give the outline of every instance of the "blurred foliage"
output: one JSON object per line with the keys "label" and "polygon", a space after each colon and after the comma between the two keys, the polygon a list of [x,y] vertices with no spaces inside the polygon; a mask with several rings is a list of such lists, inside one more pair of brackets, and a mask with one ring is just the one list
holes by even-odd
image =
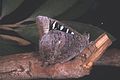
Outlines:
{"label": "blurred foliage", "polygon": [[[0,55],[5,55],[14,53],[23,52],[34,51],[38,49],[38,34],[35,22],[36,15],[37,16],[39,15],[48,16],[52,18],[55,18],[59,20],[66,20],[65,23],[69,25],[74,29],[75,29],[81,33],[86,32],[90,33],[91,35],[92,40],[96,39],[101,33],[105,32],[105,31],[100,29],[95,26],[87,24],[82,24],[84,23],[69,21],[81,16],[87,12],[90,7],[91,7],[94,2],[94,0],[0,0],[0,29],[4,27],[5,29],[7,28],[11,29],[16,32],[21,36],[30,41],[31,41],[31,45],[25,46],[21,46],[13,42],[0,39]],[[114,38],[109,34],[110,38],[114,40]],[[6,32],[5,34],[9,34],[8,35],[10,34]]]}
{"label": "blurred foliage", "polygon": [[9,14],[15,10],[19,5],[20,7],[20,3],[21,5],[24,0],[2,0],[2,4],[1,8],[2,6],[1,18]]}

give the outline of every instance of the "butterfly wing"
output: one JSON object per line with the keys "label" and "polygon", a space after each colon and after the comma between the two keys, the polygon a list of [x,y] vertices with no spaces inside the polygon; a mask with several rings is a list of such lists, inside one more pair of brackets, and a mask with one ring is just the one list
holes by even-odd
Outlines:
{"label": "butterfly wing", "polygon": [[57,62],[63,63],[70,60],[76,56],[80,53],[81,53],[84,48],[90,43],[88,43],[89,41],[89,37],[88,39],[86,35],[82,35],[76,31],[68,27],[68,25],[66,25],[61,22],[57,20],[53,19],[43,16],[38,16],[37,19],[38,27],[40,28],[38,28],[40,32],[39,31],[40,35],[40,39],[41,38],[39,42],[40,42],[39,45],[39,50],[42,55],[41,57],[42,57],[44,62],[48,62],[48,64],[52,64],[59,63]]}

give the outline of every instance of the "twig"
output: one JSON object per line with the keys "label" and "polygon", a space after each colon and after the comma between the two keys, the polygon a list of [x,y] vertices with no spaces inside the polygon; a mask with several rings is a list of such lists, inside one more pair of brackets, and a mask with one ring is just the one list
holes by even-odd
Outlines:
{"label": "twig", "polygon": [[20,45],[22,46],[26,46],[32,43],[24,39],[14,36],[8,35],[0,34],[0,39],[7,40],[15,42]]}
{"label": "twig", "polygon": [[0,39],[5,40],[6,40],[10,41],[15,42],[19,45],[23,46],[27,46],[27,45],[31,44],[31,42],[25,39],[16,32],[11,28],[7,27],[0,27]]}
{"label": "twig", "polygon": [[[108,36],[104,33],[103,35],[102,33],[102,35],[97,38],[99,39],[96,39],[95,44],[90,46],[91,47],[89,47],[92,52],[91,56],[89,56],[87,60],[85,62],[83,66],[87,68],[89,68],[93,65],[94,61],[95,63],[97,59],[98,60],[104,52],[108,46],[110,46],[112,43]],[[90,48],[94,48],[94,50],[93,50]]]}
{"label": "twig", "polygon": [[23,25],[21,24],[27,21],[30,21],[32,19],[26,19],[24,20],[23,20],[13,24],[4,24],[0,25],[0,27],[9,28],[13,29],[11,28],[17,28]]}

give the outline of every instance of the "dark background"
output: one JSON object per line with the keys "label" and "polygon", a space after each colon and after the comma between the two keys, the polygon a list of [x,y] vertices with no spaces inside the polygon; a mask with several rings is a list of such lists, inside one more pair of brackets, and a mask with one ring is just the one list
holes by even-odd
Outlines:
{"label": "dark background", "polygon": [[87,13],[78,19],[78,21],[86,23],[88,23],[98,26],[98,27],[107,31],[110,33],[117,39],[112,45],[114,47],[120,48],[120,27],[119,29],[120,25],[120,19],[119,21],[120,17],[120,16],[119,12],[120,14],[120,8],[119,10],[120,6],[118,0],[95,0],[95,3],[93,7],[91,7]]}
{"label": "dark background", "polygon": [[[111,47],[114,48],[120,48],[120,28],[119,30],[120,23],[120,19],[119,21],[120,16],[119,11],[120,11],[119,7],[120,8],[118,0],[94,0],[93,5],[89,7],[88,11],[86,12],[81,16],[75,19],[71,19],[74,21],[78,21],[79,22],[91,24],[97,26],[102,29],[108,32],[116,38],[116,39],[115,43],[114,41]],[[26,18],[32,14],[32,11],[33,13],[38,6],[39,8],[40,3],[44,3],[44,0],[25,0],[23,4],[19,7],[14,12],[9,15],[5,17],[4,17],[2,21],[0,21],[0,24],[2,24],[6,23],[7,20],[7,23],[13,23],[21,20]],[[89,76],[85,76],[85,77],[79,79],[86,80],[120,80],[120,69],[119,67],[107,66],[94,66],[90,75]],[[78,78],[77,80],[79,80]]]}
{"label": "dark background", "polygon": [[[85,14],[76,20],[84,23],[87,23],[95,25],[102,29],[103,29],[113,35],[116,39],[116,40],[114,43],[113,41],[112,48],[120,48],[120,8],[119,10],[120,6],[118,0],[95,0],[95,2],[94,6],[91,7],[86,14]],[[120,80],[120,68],[109,66],[95,66],[92,70],[91,75],[87,77],[83,78],[86,79],[88,78],[88,80]]]}
{"label": "dark background", "polygon": [[[75,19],[73,19],[73,21],[77,21],[79,22],[91,24],[97,26],[102,29],[110,33],[111,34],[117,39],[112,45],[113,49],[114,47],[116,48],[120,48],[120,36],[119,38],[120,32],[120,28],[119,30],[120,23],[119,19],[120,17],[119,10],[120,12],[119,6],[120,8],[119,4],[119,0],[91,0],[93,1],[92,4],[87,11],[88,12],[85,12],[82,16],[78,17]],[[46,1],[47,0],[25,0],[21,6],[19,7],[13,12],[9,15],[5,17],[4,17],[2,21],[0,21],[0,25],[2,22],[2,24],[7,22],[8,23],[14,23],[21,20],[26,18],[30,16],[35,10],[38,7]],[[0,5],[1,3],[1,1],[3,0],[0,0]]]}

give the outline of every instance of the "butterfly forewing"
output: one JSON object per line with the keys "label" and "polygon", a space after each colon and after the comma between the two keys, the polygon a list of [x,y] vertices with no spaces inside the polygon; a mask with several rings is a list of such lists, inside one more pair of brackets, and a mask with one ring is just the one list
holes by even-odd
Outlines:
{"label": "butterfly forewing", "polygon": [[[54,19],[48,18],[47,16],[45,19],[44,16],[40,17],[41,18],[42,18],[43,17],[45,21],[40,21],[38,22],[42,22],[42,26],[39,26],[44,28],[40,28],[44,30],[43,31],[44,33],[46,27],[47,29],[46,33],[44,34],[41,39],[39,43],[39,47],[40,53],[44,54],[43,55],[42,57],[44,61],[44,62],[48,62],[50,64],[54,64],[60,62],[58,63],[62,63],[70,60],[82,52],[82,51],[89,43],[88,44],[89,40],[89,39],[85,37],[87,36],[82,35],[76,31],[72,29],[67,25],[66,25],[59,21]],[[48,23],[50,24],[45,24]],[[41,20],[43,19],[41,19],[39,19]]]}

